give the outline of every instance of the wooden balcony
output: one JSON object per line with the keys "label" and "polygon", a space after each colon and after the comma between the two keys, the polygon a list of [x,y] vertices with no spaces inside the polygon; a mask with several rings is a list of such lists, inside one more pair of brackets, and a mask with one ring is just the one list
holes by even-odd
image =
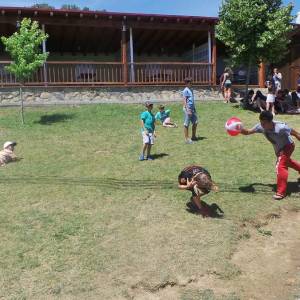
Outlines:
{"label": "wooden balcony", "polygon": [[[123,85],[133,86],[138,85],[180,85],[184,84],[184,79],[188,77],[192,78],[194,84],[199,85],[209,85],[213,84],[212,71],[212,64],[204,63],[166,62],[142,62],[125,64],[116,62],[96,62],[66,61],[62,62],[58,61],[49,61],[26,81],[24,85],[33,86],[83,86],[81,85],[94,86]],[[13,75],[6,71],[5,66],[9,65],[10,61],[0,61],[0,87],[18,85],[18,83]]]}

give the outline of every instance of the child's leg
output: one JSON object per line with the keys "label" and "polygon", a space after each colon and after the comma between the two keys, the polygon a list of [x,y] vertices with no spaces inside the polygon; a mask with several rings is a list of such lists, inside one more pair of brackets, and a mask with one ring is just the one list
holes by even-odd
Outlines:
{"label": "child's leg", "polygon": [[142,151],[142,155],[145,156],[146,151],[148,147],[148,144],[143,144]]}
{"label": "child's leg", "polygon": [[201,202],[200,196],[195,195],[195,196],[192,197],[194,203],[197,207],[200,211],[202,207]]}
{"label": "child's leg", "polygon": [[286,192],[288,176],[288,168],[289,166],[293,168],[299,172],[300,170],[300,164],[290,158],[293,152],[295,147],[294,144],[288,144],[280,154],[278,157],[276,166],[277,176],[277,194],[285,196]]}
{"label": "child's leg", "polygon": [[228,102],[230,102],[232,94],[232,92],[231,88],[232,87],[228,88]]}
{"label": "child's leg", "polygon": [[271,105],[272,114],[275,116],[275,106],[273,102]]}
{"label": "child's leg", "polygon": [[147,157],[151,156],[150,155],[152,145],[150,144],[151,143],[147,144]]}
{"label": "child's leg", "polygon": [[270,107],[270,103],[268,101],[266,104],[266,111],[269,111]]}
{"label": "child's leg", "polygon": [[184,126],[184,134],[185,140],[188,140],[189,138],[188,130],[188,126]]}
{"label": "child's leg", "polygon": [[193,125],[192,123],[192,139],[196,139],[197,124],[198,123],[194,123]]}

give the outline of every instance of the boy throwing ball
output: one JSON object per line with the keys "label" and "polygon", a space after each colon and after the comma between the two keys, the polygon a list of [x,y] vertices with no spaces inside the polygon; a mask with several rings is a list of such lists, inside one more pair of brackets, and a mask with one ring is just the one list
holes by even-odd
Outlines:
{"label": "boy throwing ball", "polygon": [[288,176],[288,167],[292,168],[300,173],[300,163],[290,158],[295,148],[295,145],[292,136],[300,140],[300,134],[295,130],[291,128],[286,124],[282,122],[277,121],[273,121],[273,114],[269,111],[262,111],[259,116],[260,122],[251,129],[246,129],[241,126],[243,125],[238,125],[237,128],[244,135],[248,135],[256,133],[263,133],[266,138],[271,142],[274,148],[277,159],[276,167],[277,177],[277,191],[275,195],[273,195],[273,199],[278,200],[283,199],[286,195],[287,184]]}

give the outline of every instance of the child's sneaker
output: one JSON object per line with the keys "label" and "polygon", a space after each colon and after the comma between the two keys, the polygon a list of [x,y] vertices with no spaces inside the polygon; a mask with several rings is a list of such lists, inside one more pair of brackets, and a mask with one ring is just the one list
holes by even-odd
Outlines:
{"label": "child's sneaker", "polygon": [[146,159],[151,161],[155,159],[151,156],[148,156]]}
{"label": "child's sneaker", "polygon": [[140,155],[139,160],[140,161],[141,161],[145,160],[144,155]]}
{"label": "child's sneaker", "polygon": [[273,195],[273,199],[276,200],[280,200],[284,198],[286,196],[279,194],[277,194],[277,193]]}
{"label": "child's sneaker", "polygon": [[193,141],[190,139],[188,139],[184,142],[187,144],[193,144]]}

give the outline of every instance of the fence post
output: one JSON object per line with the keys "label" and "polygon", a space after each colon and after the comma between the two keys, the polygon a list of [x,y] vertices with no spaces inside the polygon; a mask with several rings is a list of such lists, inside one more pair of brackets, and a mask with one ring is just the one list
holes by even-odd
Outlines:
{"label": "fence post", "polygon": [[123,81],[125,86],[127,85],[128,81],[128,74],[127,57],[127,50],[126,33],[126,26],[127,25],[123,24],[122,29],[122,43],[121,41],[122,49],[122,55],[123,73]]}

